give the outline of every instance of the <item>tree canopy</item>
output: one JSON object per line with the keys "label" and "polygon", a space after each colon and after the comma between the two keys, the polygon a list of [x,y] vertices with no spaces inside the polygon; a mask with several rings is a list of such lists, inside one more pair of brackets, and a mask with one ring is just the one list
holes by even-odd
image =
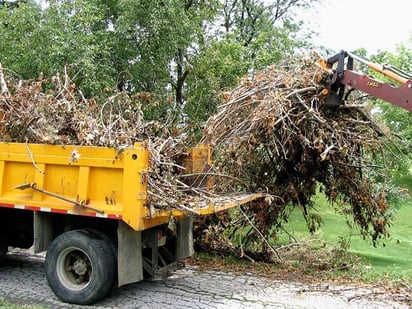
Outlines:
{"label": "tree canopy", "polygon": [[0,9],[0,63],[18,78],[26,79],[35,78],[40,74],[51,76],[65,69],[87,97],[103,95],[109,91],[125,90],[131,93],[148,92],[156,95],[156,111],[149,109],[156,117],[175,106],[187,115],[190,122],[196,123],[206,119],[217,103],[216,93],[222,88],[234,85],[238,77],[270,63],[274,63],[304,43],[294,37],[300,28],[300,22],[293,19],[294,10],[302,6],[307,6],[316,0],[283,0],[270,4],[257,0],[175,0],[149,1],[51,0],[42,2],[42,7],[34,1],[2,1]]}

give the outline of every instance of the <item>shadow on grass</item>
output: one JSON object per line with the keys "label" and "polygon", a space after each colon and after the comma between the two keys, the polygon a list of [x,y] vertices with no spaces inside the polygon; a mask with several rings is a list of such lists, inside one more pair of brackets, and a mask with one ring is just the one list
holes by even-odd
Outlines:
{"label": "shadow on grass", "polygon": [[395,265],[398,267],[409,267],[410,263],[410,260],[398,257],[392,256],[377,255],[377,254],[361,252],[353,252],[355,253],[365,261],[366,261],[376,266],[385,267],[392,267]]}

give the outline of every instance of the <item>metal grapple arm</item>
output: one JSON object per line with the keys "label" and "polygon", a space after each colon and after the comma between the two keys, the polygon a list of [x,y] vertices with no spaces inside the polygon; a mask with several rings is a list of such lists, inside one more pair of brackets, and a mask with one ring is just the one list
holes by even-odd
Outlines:
{"label": "metal grapple arm", "polygon": [[[412,75],[394,67],[371,62],[360,57],[352,53],[345,51],[341,52],[327,59],[322,62],[323,66],[331,70],[331,75],[328,81],[327,90],[329,92],[326,104],[336,106],[344,103],[344,95],[346,86],[363,92],[410,111],[412,111]],[[400,85],[393,85],[379,80],[369,76],[361,72],[355,72],[353,67],[355,60],[365,65],[369,68],[384,75]]]}

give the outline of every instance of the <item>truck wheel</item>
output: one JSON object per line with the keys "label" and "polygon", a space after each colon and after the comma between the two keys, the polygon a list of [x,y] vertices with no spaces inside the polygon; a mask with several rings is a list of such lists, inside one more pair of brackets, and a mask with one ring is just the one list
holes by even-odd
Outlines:
{"label": "truck wheel", "polygon": [[45,261],[45,269],[47,281],[53,291],[62,301],[75,304],[87,305],[95,302],[105,297],[113,285],[115,278],[115,262],[109,244],[103,240],[88,233],[85,233],[80,230],[74,230],[62,234],[55,239],[51,244],[48,250]]}
{"label": "truck wheel", "polygon": [[81,232],[89,233],[92,236],[96,238],[98,238],[106,242],[109,246],[111,252],[113,256],[115,262],[117,265],[117,247],[115,239],[113,239],[113,238],[98,230],[94,229],[90,229],[86,228],[88,229],[82,229]]}
{"label": "truck wheel", "polygon": [[117,270],[117,259],[118,261],[117,252],[117,247],[115,239],[98,230],[89,228],[85,229],[82,229],[81,232],[87,233],[91,235],[93,237],[103,240],[109,246],[111,254],[112,254],[115,265],[115,274],[112,288],[116,287],[118,282],[117,279],[118,279]]}

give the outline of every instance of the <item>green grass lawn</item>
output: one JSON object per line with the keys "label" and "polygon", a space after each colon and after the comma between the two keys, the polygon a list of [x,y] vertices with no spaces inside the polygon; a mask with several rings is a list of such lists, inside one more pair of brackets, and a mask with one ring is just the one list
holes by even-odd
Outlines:
{"label": "green grass lawn", "polygon": [[47,308],[47,307],[39,305],[23,304],[14,303],[6,299],[0,299],[0,309],[43,309]]}
{"label": "green grass lawn", "polygon": [[[355,274],[365,279],[374,281],[384,279],[402,282],[409,285],[412,284],[412,207],[411,203],[405,203],[396,210],[396,215],[390,230],[390,237],[379,240],[378,244],[375,248],[370,239],[363,239],[360,235],[356,235],[356,231],[350,230],[343,217],[335,213],[332,207],[328,205],[323,197],[319,196],[316,201],[316,207],[323,220],[323,224],[319,230],[313,235],[309,235],[306,228],[305,222],[298,210],[292,214],[289,221],[285,226],[286,231],[292,234],[297,241],[303,241],[313,238],[318,238],[327,242],[328,246],[335,246],[348,240],[350,244],[349,251],[355,254],[361,258],[361,263],[357,265]],[[290,237],[285,233],[281,233],[280,240],[285,243],[289,241]]]}

